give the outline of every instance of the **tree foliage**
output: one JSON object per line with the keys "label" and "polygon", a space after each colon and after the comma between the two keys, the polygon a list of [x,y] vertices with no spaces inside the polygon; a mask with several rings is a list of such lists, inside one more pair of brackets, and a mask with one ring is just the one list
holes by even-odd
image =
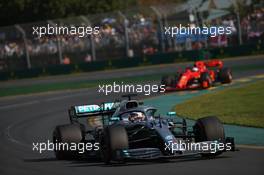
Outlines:
{"label": "tree foliage", "polygon": [[135,0],[125,0],[127,1],[121,0],[0,0],[0,16],[1,26],[12,25],[18,23],[23,23],[32,22],[50,19],[61,18],[81,15],[88,14],[99,13],[117,10],[125,9],[136,4],[138,2]]}

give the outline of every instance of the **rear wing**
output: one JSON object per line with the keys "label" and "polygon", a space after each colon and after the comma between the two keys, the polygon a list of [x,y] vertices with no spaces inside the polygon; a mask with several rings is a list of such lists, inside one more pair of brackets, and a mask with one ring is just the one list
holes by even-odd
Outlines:
{"label": "rear wing", "polygon": [[221,60],[213,59],[215,60],[210,60],[206,62],[205,63],[206,66],[209,67],[217,67],[221,69],[223,66],[223,62]]}
{"label": "rear wing", "polygon": [[104,103],[100,104],[102,105],[93,104],[74,106],[70,107],[69,111],[69,115],[71,122],[74,120],[76,121],[78,118],[83,117],[95,116],[104,115],[108,115],[108,116],[113,114],[119,106],[120,102],[108,102]]}

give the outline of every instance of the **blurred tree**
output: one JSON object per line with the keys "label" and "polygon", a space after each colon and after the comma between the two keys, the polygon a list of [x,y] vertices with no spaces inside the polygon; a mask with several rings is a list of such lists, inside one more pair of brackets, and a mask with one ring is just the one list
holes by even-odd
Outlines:
{"label": "blurred tree", "polygon": [[1,20],[0,26],[12,25],[18,23],[22,23],[31,22],[50,19],[61,18],[80,15],[105,12],[123,9],[133,6],[137,4],[137,0],[125,0],[127,1],[121,0],[0,0],[0,22]]}
{"label": "blurred tree", "polygon": [[247,5],[246,1],[248,0],[243,0],[237,1],[239,0],[233,0],[232,3],[232,5],[227,9],[231,14],[236,15],[234,14],[238,12],[239,13],[240,17],[244,17],[252,10]]}
{"label": "blurred tree", "polygon": [[173,3],[179,3],[186,2],[186,0],[138,0],[138,4],[141,5],[162,5],[170,3],[170,4]]}

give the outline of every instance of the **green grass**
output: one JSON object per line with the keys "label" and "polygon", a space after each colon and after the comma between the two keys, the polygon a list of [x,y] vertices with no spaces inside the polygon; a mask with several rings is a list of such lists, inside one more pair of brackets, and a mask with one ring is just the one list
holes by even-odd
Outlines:
{"label": "green grass", "polygon": [[[161,78],[163,74],[159,73],[155,73],[157,74],[138,76],[133,76],[124,78],[124,77],[109,79],[92,80],[86,81],[78,81],[73,83],[67,82],[54,83],[46,84],[40,84],[24,86],[19,86],[0,88],[0,97],[15,95],[29,94],[34,93],[48,92],[50,91],[67,90],[80,89],[85,88],[98,87],[99,84],[111,84],[115,81],[121,83],[121,82],[128,83],[142,83],[148,81],[160,81]],[[262,65],[244,65],[240,66],[236,66],[232,67],[233,72],[247,71],[250,70],[262,69]],[[32,81],[34,81],[33,78]]]}
{"label": "green grass", "polygon": [[132,84],[133,83],[139,83],[148,81],[152,81],[159,80],[162,75],[163,74],[152,74],[154,75],[136,76],[131,77],[123,78],[103,79],[99,80],[82,81],[74,82],[67,82],[57,83],[43,84],[39,84],[28,86],[20,86],[10,87],[0,88],[0,97],[15,95],[27,94],[45,92],[63,90],[83,89],[84,88],[98,87],[98,85],[107,84],[113,84],[114,81],[121,84],[121,82],[126,83]]}
{"label": "green grass", "polygon": [[179,115],[188,116],[189,119],[197,119],[204,116],[208,116],[213,115],[219,117],[222,122],[229,124],[241,125],[245,126],[258,127],[264,128],[264,81],[262,80],[242,87],[230,88],[196,97],[193,98],[181,104],[175,106],[174,108]]}

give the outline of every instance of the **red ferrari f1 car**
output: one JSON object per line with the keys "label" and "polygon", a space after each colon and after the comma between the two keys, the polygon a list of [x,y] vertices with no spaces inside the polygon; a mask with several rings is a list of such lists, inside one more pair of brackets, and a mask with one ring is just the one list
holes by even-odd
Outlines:
{"label": "red ferrari f1 car", "polygon": [[230,68],[224,67],[223,66],[223,62],[220,60],[210,60],[208,61],[196,61],[193,67],[188,67],[183,71],[178,71],[175,76],[171,75],[167,75],[162,77],[161,84],[166,86],[165,87],[165,91],[174,91],[178,90],[195,89],[206,89],[210,87],[214,84],[218,82],[223,83],[221,84],[227,83],[231,83],[232,81],[232,73]]}

